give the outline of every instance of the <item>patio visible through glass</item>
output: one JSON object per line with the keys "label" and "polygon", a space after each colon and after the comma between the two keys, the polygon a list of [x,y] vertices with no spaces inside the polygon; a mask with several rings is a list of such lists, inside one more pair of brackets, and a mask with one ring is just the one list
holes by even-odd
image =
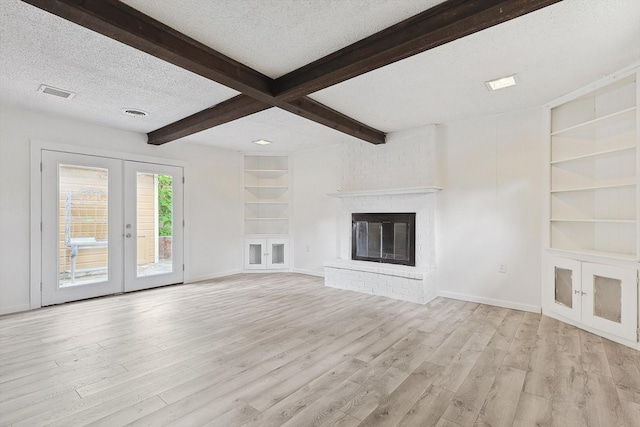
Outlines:
{"label": "patio visible through glass", "polygon": [[105,168],[60,164],[59,169],[58,180],[59,220],[59,254],[58,285],[61,287],[83,285],[108,281],[108,184],[109,170]]}
{"label": "patio visible through glass", "polygon": [[142,277],[173,272],[172,254],[173,208],[173,179],[171,175],[137,172],[137,204],[136,208],[137,216],[137,277]]}

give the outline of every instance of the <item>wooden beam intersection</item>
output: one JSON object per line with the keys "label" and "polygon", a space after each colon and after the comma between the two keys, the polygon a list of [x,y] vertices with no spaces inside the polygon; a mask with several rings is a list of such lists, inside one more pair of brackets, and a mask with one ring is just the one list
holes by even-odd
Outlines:
{"label": "wooden beam intersection", "polygon": [[[232,98],[213,107],[175,122],[148,134],[148,142],[157,145],[237,119],[273,106],[277,107],[375,144],[384,143],[385,133],[350,118],[311,100],[301,101],[294,105],[273,96],[272,87],[274,80],[206,46],[117,0],[21,0],[27,3],[130,46],[170,63],[236,90],[254,100]],[[313,111],[305,111],[305,105],[313,106]],[[205,120],[200,126],[194,123],[200,119]]]}
{"label": "wooden beam intersection", "polygon": [[241,92],[237,96],[149,133],[148,144],[159,145],[270,108],[274,106],[363,140],[376,144],[385,143],[385,134],[305,96],[312,93],[384,66],[553,4],[562,0],[449,0],[274,80],[245,65],[226,56],[117,0],[21,0],[25,2],[206,78]]}

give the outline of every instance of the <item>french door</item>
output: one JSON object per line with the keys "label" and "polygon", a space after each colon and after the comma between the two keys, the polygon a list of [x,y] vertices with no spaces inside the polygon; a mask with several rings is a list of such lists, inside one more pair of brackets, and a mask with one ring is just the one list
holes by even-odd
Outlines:
{"label": "french door", "polygon": [[42,306],[183,282],[183,172],[181,167],[122,160],[111,158],[42,150]]}

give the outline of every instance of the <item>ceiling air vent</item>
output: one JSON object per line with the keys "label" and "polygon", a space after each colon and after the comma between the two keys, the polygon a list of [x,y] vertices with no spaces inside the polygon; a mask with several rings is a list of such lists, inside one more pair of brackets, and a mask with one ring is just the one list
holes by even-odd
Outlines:
{"label": "ceiling air vent", "polygon": [[131,108],[123,108],[121,111],[125,114],[134,117],[143,117],[149,115],[149,113],[143,110]]}
{"label": "ceiling air vent", "polygon": [[43,84],[39,87],[39,89],[38,90],[43,93],[55,96],[66,99],[69,99],[76,95],[75,94],[75,93],[62,89],[56,88]]}

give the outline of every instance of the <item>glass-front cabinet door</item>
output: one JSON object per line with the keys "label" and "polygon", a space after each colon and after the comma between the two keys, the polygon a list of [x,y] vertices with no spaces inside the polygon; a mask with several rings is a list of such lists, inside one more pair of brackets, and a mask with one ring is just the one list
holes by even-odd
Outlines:
{"label": "glass-front cabinet door", "polygon": [[637,270],[633,269],[594,263],[582,263],[582,318],[584,324],[616,335],[631,340],[636,340],[637,317]]}
{"label": "glass-front cabinet door", "polygon": [[245,269],[266,269],[266,239],[245,239]]}
{"label": "glass-front cabinet door", "polygon": [[245,269],[289,269],[289,240],[285,238],[250,238],[245,240]]}
{"label": "glass-front cabinet door", "polygon": [[267,269],[285,269],[289,267],[288,244],[288,239],[268,239],[267,242],[268,253],[267,260]]}
{"label": "glass-front cabinet door", "polygon": [[574,260],[563,258],[553,258],[551,264],[551,279],[552,287],[548,297],[550,309],[560,315],[579,322],[581,318],[581,311],[582,307],[581,296],[581,262]]}

